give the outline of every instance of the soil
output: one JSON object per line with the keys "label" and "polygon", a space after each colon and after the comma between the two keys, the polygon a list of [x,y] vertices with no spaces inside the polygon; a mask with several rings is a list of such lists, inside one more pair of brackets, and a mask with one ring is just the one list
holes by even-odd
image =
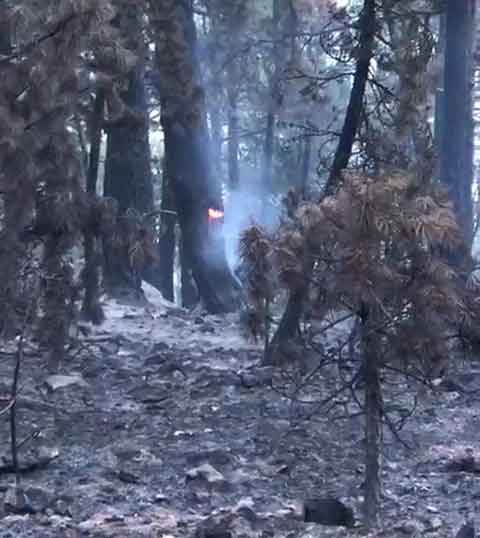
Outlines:
{"label": "soil", "polygon": [[[324,406],[317,405],[336,387],[333,374],[317,380],[315,389],[302,391],[302,401],[294,401],[287,374],[261,364],[261,347],[248,342],[240,335],[236,316],[215,317],[186,312],[162,300],[150,290],[150,306],[123,306],[113,301],[106,302],[107,322],[98,328],[89,327],[68,350],[68,358],[56,377],[45,370],[45,358],[35,345],[28,342],[21,370],[17,415],[20,441],[33,435],[20,449],[20,466],[42,461],[41,468],[21,474],[30,514],[14,514],[9,506],[14,478],[10,471],[8,412],[0,416],[0,466],[0,493],[7,501],[0,510],[0,538],[115,537],[235,537],[352,537],[368,535],[361,524],[363,469],[363,425],[355,404],[339,397]],[[449,382],[425,391],[398,378],[392,389],[386,386],[386,405],[396,420],[406,416],[415,399],[418,407],[397,438],[386,429],[384,441],[382,527],[369,536],[413,536],[452,537],[467,518],[475,515],[480,496],[480,472],[476,467],[480,418],[480,400],[474,389],[480,385],[480,366],[467,360],[453,366]],[[338,498],[355,511],[355,528],[330,527],[302,521],[302,501],[317,497]],[[14,364],[14,344],[0,346],[0,398],[8,396]]]}

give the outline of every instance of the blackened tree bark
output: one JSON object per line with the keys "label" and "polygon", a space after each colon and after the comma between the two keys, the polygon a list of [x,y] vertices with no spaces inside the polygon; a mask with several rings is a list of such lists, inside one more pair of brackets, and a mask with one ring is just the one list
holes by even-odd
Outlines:
{"label": "blackened tree bark", "polygon": [[244,0],[235,0],[228,2],[218,0],[211,5],[213,20],[219,19],[218,27],[221,38],[219,46],[227,52],[223,60],[225,67],[225,84],[228,108],[227,121],[228,127],[227,157],[229,185],[230,190],[234,191],[238,189],[240,181],[239,156],[239,138],[240,116],[238,106],[241,93],[244,70],[242,66],[242,37],[246,29],[246,22],[248,18],[248,3]]}
{"label": "blackened tree bark", "polygon": [[97,187],[101,145],[102,127],[104,116],[105,97],[104,90],[99,87],[96,94],[94,103],[93,112],[90,124],[90,151],[88,163],[87,181],[86,188],[87,192],[93,195],[96,193]]}
{"label": "blackened tree bark", "polygon": [[[107,146],[104,183],[104,196],[114,198],[118,203],[119,216],[123,216],[128,209],[135,209],[140,216],[153,212],[153,193],[149,136],[148,102],[145,84],[145,62],[146,50],[143,38],[141,21],[142,11],[138,6],[122,4],[117,17],[117,23],[122,34],[128,37],[127,46],[138,55],[136,64],[127,77],[125,90],[119,93],[126,110],[119,118],[103,123],[107,134]],[[132,279],[128,273],[119,269],[124,263],[108,248],[106,254],[105,281],[106,288],[111,292],[129,293],[136,279]],[[148,273],[142,276],[148,277]]]}
{"label": "blackened tree bark", "polygon": [[311,136],[307,136],[304,140],[303,145],[302,165],[301,174],[299,185],[300,194],[302,199],[305,200],[307,196],[308,184],[308,180],[310,172],[311,154],[312,140]]}
{"label": "blackened tree bark", "polygon": [[[353,84],[341,134],[328,179],[324,191],[325,195],[333,194],[337,188],[342,170],[346,168],[348,164],[357,132],[359,128],[370,64],[373,55],[375,39],[376,17],[375,0],[365,0],[360,18],[359,31],[359,45]],[[303,310],[303,305],[308,289],[309,275],[312,268],[308,261],[305,269],[306,275],[305,284],[290,295],[285,312],[270,345],[269,356],[281,348],[284,344],[298,335],[299,323]]]}
{"label": "blackened tree bark", "polygon": [[[84,226],[84,251],[85,265],[83,271],[83,282],[85,290],[82,307],[82,313],[86,319],[95,324],[101,323],[104,318],[104,314],[100,304],[100,257],[98,253],[99,240],[91,223],[88,218]],[[86,186],[88,203],[92,203],[95,199],[97,186],[102,130],[102,124],[104,116],[104,107],[105,97],[102,89],[98,89],[95,98],[93,113],[90,125],[90,151]]]}
{"label": "blackened tree bark", "polygon": [[212,96],[212,102],[208,107],[209,123],[210,127],[209,131],[211,172],[216,177],[222,177],[221,163],[222,159],[222,120],[218,104],[217,104],[220,100],[220,96]]}
{"label": "blackened tree bark", "polygon": [[367,312],[363,312],[361,319],[361,336],[362,366],[365,395],[365,403],[364,407],[365,417],[366,458],[365,463],[365,498],[363,507],[365,523],[369,529],[377,526],[381,492],[381,461],[382,439],[382,415],[383,411],[379,356],[375,341],[374,325]]}
{"label": "blackened tree bark", "polygon": [[193,277],[191,266],[191,261],[187,250],[184,245],[182,238],[180,238],[179,250],[181,271],[181,295],[182,305],[187,308],[192,308],[198,304],[199,299],[198,292]]}
{"label": "blackened tree bark", "polygon": [[262,178],[264,193],[267,195],[272,192],[272,181],[276,118],[277,111],[282,102],[283,97],[281,87],[281,69],[282,57],[285,50],[283,35],[288,28],[290,20],[289,0],[272,0],[272,37],[273,41],[272,58],[272,71],[270,79],[270,93],[267,111],[262,163]]}
{"label": "blackened tree bark", "polygon": [[177,220],[175,213],[175,206],[171,182],[169,180],[169,175],[166,169],[166,163],[164,158],[162,169],[162,191],[161,206],[164,213],[161,214],[161,222],[159,243],[158,247],[159,259],[158,265],[155,269],[154,281],[153,284],[156,285],[166,299],[172,301],[174,300],[174,278],[175,238],[175,228]]}
{"label": "blackened tree bark", "polygon": [[[204,88],[206,99],[206,113],[208,117],[208,125],[210,160],[210,170],[214,177],[222,177],[223,135],[223,120],[221,106],[225,84],[224,72],[223,69],[219,69],[222,46],[215,38],[219,35],[220,8],[213,2],[205,2],[206,14],[202,21],[202,25],[204,32],[208,31],[209,37],[212,36],[205,47],[206,57],[205,64],[209,65],[211,81],[209,85],[205,84]],[[209,22],[209,30],[207,30],[207,19]],[[205,80],[209,77],[206,73]]]}
{"label": "blackened tree bark", "polygon": [[[0,199],[2,210],[0,217],[0,267],[2,276],[0,284],[0,337],[9,338],[15,336],[19,323],[17,318],[18,300],[18,288],[17,281],[22,259],[24,258],[26,249],[24,244],[21,240],[22,229],[30,222],[32,213],[34,188],[30,188],[30,193],[25,188],[25,196],[19,197],[16,189],[11,187],[8,191],[1,194]],[[8,6],[2,5],[0,9],[0,52],[5,55],[11,54],[11,45]],[[4,77],[9,77],[9,65],[1,70]],[[1,152],[0,157],[4,167],[5,156],[9,153]],[[3,172],[7,178],[8,173]]]}
{"label": "blackened tree bark", "polygon": [[153,197],[152,178],[150,161],[151,157],[148,136],[148,127],[147,102],[144,80],[144,66],[139,63],[129,77],[127,90],[121,94],[125,104],[137,114],[136,120],[131,116],[125,122],[121,121],[114,125],[108,126],[107,149],[105,169],[104,195],[113,197],[118,201],[120,214],[124,213],[129,208],[134,208],[141,214],[150,213],[153,208]]}
{"label": "blackened tree bark", "polygon": [[341,134],[324,192],[328,196],[336,191],[341,172],[347,167],[360,123],[363,107],[366,86],[374,47],[376,23],[375,0],[365,0],[360,22],[360,31],[356,65],[352,88],[345,118]]}
{"label": "blackened tree bark", "polygon": [[475,5],[474,0],[448,0],[446,6],[446,30],[444,80],[444,122],[449,128],[443,130],[440,156],[441,170],[441,177],[448,189],[464,233],[467,244],[471,245],[473,228],[472,202],[473,160],[473,118],[471,89],[472,85],[472,52]]}
{"label": "blackened tree bark", "polygon": [[227,86],[228,108],[228,165],[229,185],[231,190],[234,191],[239,187],[240,179],[239,165],[238,161],[239,141],[239,123],[238,100],[238,86],[239,82],[238,71],[238,58],[233,58],[227,67]]}
{"label": "blackened tree bark", "polygon": [[[271,105],[267,115],[264,146],[263,151],[263,158],[262,165],[263,163],[262,180],[264,193],[267,195],[272,191],[272,178],[273,156],[274,149],[275,127],[275,115],[274,106]],[[275,97],[271,97],[272,101],[276,98]]]}
{"label": "blackened tree bark", "polygon": [[211,177],[208,157],[209,153],[204,91],[200,83],[198,61],[195,55],[196,34],[192,10],[188,3],[171,0],[150,0],[151,21],[155,33],[156,63],[159,74],[158,81],[158,91],[161,99],[162,125],[164,130],[166,167],[171,182],[182,235],[183,247],[186,251],[199,294],[209,312],[224,312],[233,310],[237,305],[237,294],[233,277],[227,264],[223,240],[213,237],[208,222],[208,208],[223,209],[220,186],[217,178]]}
{"label": "blackened tree bark", "polygon": [[[440,14],[439,29],[439,34],[436,55],[436,60],[439,64],[440,74],[439,81],[435,93],[435,105],[434,128],[434,142],[437,155],[438,157],[442,149],[442,132],[444,121],[444,74],[446,29],[446,18],[445,13]],[[437,169],[437,175],[439,175],[439,169]]]}

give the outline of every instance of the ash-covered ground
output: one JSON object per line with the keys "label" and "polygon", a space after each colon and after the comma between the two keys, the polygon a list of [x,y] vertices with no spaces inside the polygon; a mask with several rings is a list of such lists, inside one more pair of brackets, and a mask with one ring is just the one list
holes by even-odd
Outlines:
{"label": "ash-covered ground", "polygon": [[[327,397],[334,381],[326,375],[323,385],[307,403],[293,403],[282,391],[277,370],[260,364],[261,350],[241,337],[236,316],[214,317],[188,313],[160,299],[149,289],[150,307],[122,306],[110,300],[106,306],[107,322],[79,339],[62,368],[60,377],[51,377],[42,367],[46,362],[33,345],[27,345],[22,366],[18,404],[19,441],[38,431],[40,434],[20,447],[21,466],[53,458],[47,466],[22,475],[22,483],[35,513],[22,516],[0,511],[0,538],[15,537],[179,537],[289,538],[367,536],[360,522],[363,474],[363,441],[362,418],[356,415],[353,404],[342,403],[328,412],[314,403],[320,389]],[[480,469],[474,464],[456,470],[447,464],[466,455],[474,459],[479,450],[480,398],[474,391],[480,384],[480,367],[467,361],[455,365],[450,375],[454,383],[439,385],[436,390],[421,390],[398,381],[393,396],[385,402],[400,418],[417,396],[417,410],[401,432],[402,442],[386,431],[383,479],[382,529],[369,536],[412,536],[453,537],[467,516],[474,515],[480,498]],[[303,523],[300,504],[306,497],[337,496],[354,509],[359,523],[352,529]],[[5,467],[9,461],[9,414],[0,415],[1,456],[0,495],[8,498],[14,478]],[[0,357],[0,396],[9,394],[14,361],[13,347],[3,346]]]}

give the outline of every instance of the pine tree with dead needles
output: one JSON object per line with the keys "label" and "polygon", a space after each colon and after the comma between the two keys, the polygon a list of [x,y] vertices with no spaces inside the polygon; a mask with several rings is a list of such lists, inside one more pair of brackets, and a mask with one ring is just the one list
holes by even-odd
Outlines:
{"label": "pine tree with dead needles", "polygon": [[374,525],[377,519],[380,496],[380,459],[382,432],[383,402],[381,374],[384,369],[390,368],[424,377],[449,359],[451,339],[473,314],[466,300],[464,268],[451,264],[452,254],[463,247],[463,239],[446,192],[437,184],[427,184],[412,174],[390,171],[374,177],[358,174],[345,174],[336,195],[325,197],[320,203],[302,203],[296,211],[294,223],[283,227],[273,236],[262,234],[256,227],[243,233],[243,259],[254,261],[258,259],[258,244],[262,245],[262,252],[271,252],[270,274],[259,274],[253,270],[249,287],[253,305],[259,305],[259,317],[262,312],[264,282],[276,279],[292,293],[306,282],[306,267],[314,266],[307,283],[311,287],[310,300],[322,303],[309,306],[337,312],[347,310],[360,325],[360,347],[365,390],[363,398],[367,440],[365,514],[367,523]]}
{"label": "pine tree with dead needles", "polygon": [[[33,235],[42,239],[42,259],[44,291],[41,312],[40,335],[52,350],[55,364],[62,357],[72,313],[74,299],[71,267],[68,260],[68,255],[86,221],[90,201],[85,197],[83,189],[84,177],[69,123],[82,91],[89,90],[87,73],[91,69],[88,60],[92,53],[96,59],[97,79],[107,80],[107,59],[127,62],[120,48],[115,46],[115,36],[111,23],[115,13],[109,0],[45,1],[40,5],[32,0],[25,0],[13,6],[7,5],[2,12],[10,38],[8,49],[1,59],[5,80],[0,93],[0,139],[0,158],[2,162],[0,185],[4,210],[1,229],[2,297],[1,318],[4,331],[14,332],[16,325],[14,316],[17,304],[17,275],[25,250],[25,229],[29,228]],[[115,91],[108,92],[111,110],[115,108]]]}
{"label": "pine tree with dead needles", "polygon": [[267,351],[270,333],[271,302],[274,296],[274,283],[272,279],[272,269],[271,260],[272,252],[269,240],[264,230],[256,225],[252,225],[241,234],[239,245],[240,258],[245,271],[243,276],[246,286],[248,303],[247,308],[247,323],[249,331],[255,342],[262,336],[264,340],[265,352]]}

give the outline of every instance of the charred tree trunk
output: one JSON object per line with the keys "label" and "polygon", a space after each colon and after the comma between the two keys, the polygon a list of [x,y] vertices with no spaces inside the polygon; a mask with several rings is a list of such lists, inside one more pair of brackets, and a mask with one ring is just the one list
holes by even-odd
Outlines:
{"label": "charred tree trunk", "polygon": [[[139,58],[135,67],[128,75],[126,90],[119,94],[126,108],[122,116],[111,121],[104,122],[104,127],[107,132],[107,147],[104,184],[104,196],[113,198],[117,201],[120,218],[131,208],[140,216],[150,213],[153,208],[153,192],[149,135],[148,103],[145,85],[145,53],[141,25],[141,10],[135,6],[127,6],[119,11],[118,24],[121,31],[131,39],[131,49],[137,52]],[[141,289],[132,290],[132,282],[138,282],[138,278],[129,278],[133,275],[117,270],[121,266],[126,266],[125,261],[116,260],[114,250],[110,248],[110,254],[106,257],[105,276],[105,286],[112,293],[129,296],[130,292],[141,293]]]}
{"label": "charred tree trunk", "polygon": [[[207,48],[207,61],[205,62],[209,67],[205,66],[210,72],[210,76],[214,77],[210,84],[203,87],[206,99],[205,108],[205,113],[208,118],[207,124],[209,139],[210,142],[208,148],[210,152],[210,172],[216,180],[220,183],[223,175],[222,170],[223,140],[223,135],[222,131],[223,127],[222,109],[223,93],[225,86],[224,74],[223,69],[220,69],[219,52],[221,49],[221,45],[215,38],[218,34],[219,30],[218,26],[219,18],[217,14],[220,10],[218,8],[207,3],[207,10],[210,29],[209,33],[213,38],[213,40]],[[203,30],[207,32],[206,25],[207,17],[203,17]],[[204,78],[208,79],[208,75]]]}
{"label": "charred tree trunk", "polygon": [[372,327],[367,314],[361,320],[362,373],[365,393],[365,432],[366,446],[364,515],[366,527],[371,528],[377,526],[381,495],[381,461],[382,439],[382,395],[380,377],[380,367],[378,355],[375,345]]}
{"label": "charred tree trunk", "polygon": [[227,87],[228,107],[228,164],[229,184],[230,190],[234,191],[239,188],[240,178],[238,158],[239,144],[239,122],[237,102],[238,98],[238,72],[237,59],[233,59],[227,69],[227,79],[228,83]]}
{"label": "charred tree trunk", "polygon": [[[266,198],[272,191],[272,170],[273,162],[274,140],[275,118],[275,114],[273,105],[271,105],[267,115],[264,146],[263,151],[263,171],[262,175],[263,191]],[[272,96],[272,101],[275,99]]]}
{"label": "charred tree trunk", "polygon": [[98,172],[99,168],[101,144],[102,130],[102,125],[104,117],[105,96],[103,90],[99,88],[97,91],[95,98],[92,118],[90,128],[90,153],[88,163],[88,169],[86,189],[89,194],[93,195],[97,192]]}
{"label": "charred tree trunk", "polygon": [[444,104],[444,68],[445,60],[446,20],[445,13],[440,14],[439,28],[438,49],[436,53],[440,71],[441,69],[438,86],[435,92],[435,104],[434,127],[434,139],[435,149],[437,156],[437,178],[440,174],[438,167],[438,158],[442,149],[444,114],[445,109]]}
{"label": "charred tree trunk", "polygon": [[282,0],[273,0],[272,9],[272,31],[273,47],[272,54],[273,68],[270,81],[270,93],[266,120],[265,135],[262,164],[262,186],[265,197],[272,192],[272,174],[276,118],[276,112],[281,100],[279,82],[281,54],[280,39],[280,23],[283,10]]}
{"label": "charred tree trunk", "polygon": [[[363,10],[360,18],[359,35],[359,49],[353,84],[341,134],[328,180],[324,191],[326,195],[334,193],[337,187],[342,170],[348,165],[356,135],[359,128],[370,64],[373,54],[373,49],[375,38],[376,17],[375,0],[365,0]],[[305,269],[306,275],[305,284],[290,295],[285,312],[270,345],[269,354],[274,353],[288,341],[297,335],[305,299],[308,292],[308,286],[309,276],[313,268],[310,262],[306,262]]]}
{"label": "charred tree trunk", "polygon": [[302,200],[305,200],[307,196],[308,182],[309,175],[310,171],[311,155],[312,140],[311,136],[307,136],[304,140],[303,154],[302,159],[302,170],[300,182],[300,192]]}
{"label": "charred tree trunk", "polygon": [[[228,109],[227,116],[228,135],[226,153],[228,169],[228,182],[229,190],[234,192],[238,189],[240,181],[239,160],[239,119],[238,103],[242,81],[242,53],[243,45],[242,40],[245,33],[249,10],[248,2],[244,0],[232,0],[228,2],[218,1],[209,4],[209,16],[211,21],[212,33],[217,39],[217,43],[212,48],[212,65],[217,73],[222,73],[222,80],[216,74],[214,85],[210,86],[209,93],[217,93],[219,100],[223,99],[216,88],[219,82],[225,89]],[[223,80],[223,71],[225,72]]]}
{"label": "charred tree trunk", "polygon": [[[18,328],[18,312],[19,302],[18,275],[22,261],[26,254],[25,244],[21,241],[21,232],[31,220],[33,205],[20,200],[17,191],[5,193],[2,197],[3,213],[0,223],[0,264],[2,277],[0,285],[0,336],[7,339],[14,337]],[[33,197],[33,191],[28,194],[24,192],[26,201],[30,202]]]}
{"label": "charred tree trunk", "polygon": [[72,291],[72,273],[70,269],[64,262],[62,258],[65,252],[64,238],[52,233],[45,242],[43,261],[43,266],[47,276],[44,283],[44,314],[39,333],[41,342],[49,348],[48,367],[50,371],[58,371],[63,361],[65,353],[65,346],[67,342],[69,328],[72,321],[73,300]]}
{"label": "charred tree trunk", "polygon": [[211,177],[208,159],[209,154],[204,91],[199,82],[199,69],[195,54],[196,34],[192,10],[186,3],[178,3],[171,0],[150,0],[151,17],[156,39],[156,62],[159,73],[158,89],[161,100],[162,122],[165,138],[166,167],[169,173],[181,230],[183,246],[191,263],[192,272],[200,296],[208,311],[214,313],[230,311],[237,307],[237,294],[233,277],[227,264],[223,240],[214,237],[209,228],[208,211],[210,207],[223,210],[220,186],[216,178]]}
{"label": "charred tree trunk", "polygon": [[120,214],[124,214],[128,208],[134,208],[141,214],[150,213],[153,208],[153,195],[152,178],[150,162],[151,157],[148,136],[148,126],[147,103],[143,74],[145,68],[139,64],[129,76],[128,89],[122,95],[126,106],[133,110],[136,116],[131,115],[115,124],[106,126],[107,134],[107,149],[105,169],[104,196],[109,196],[114,198],[118,201]]}
{"label": "charred tree trunk", "polygon": [[197,289],[194,280],[191,267],[191,261],[181,239],[180,240],[180,245],[179,249],[180,255],[181,277],[181,297],[183,306],[189,309],[195,307],[198,303],[199,298]]}
{"label": "charred tree trunk", "polygon": [[[197,285],[200,296],[209,312],[215,313],[233,310],[236,305],[232,276],[226,262],[223,243],[216,245],[210,234],[208,223],[208,208],[212,206],[223,207],[220,203],[212,203],[211,198],[205,187],[197,183],[194,178],[201,172],[201,163],[205,156],[201,149],[202,142],[179,136],[174,127],[167,119],[164,123],[168,169],[176,172],[173,182],[173,186],[179,221],[182,232],[182,243],[184,251],[183,260],[189,260],[193,276]],[[219,200],[218,196],[213,200]]]}
{"label": "charred tree trunk", "polygon": [[158,288],[166,299],[173,302],[174,300],[174,271],[175,249],[175,229],[177,218],[173,213],[175,210],[175,206],[171,182],[169,178],[169,174],[166,168],[164,159],[162,170],[162,189],[161,208],[167,212],[161,214],[161,220],[160,235],[158,247],[159,259],[158,266],[155,272],[153,284]]}
{"label": "charred tree trunk", "polygon": [[264,145],[263,149],[262,170],[262,174],[263,188],[266,195],[272,192],[273,172],[273,160],[274,154],[276,118],[278,108],[282,105],[283,97],[281,85],[281,69],[282,61],[290,54],[292,60],[295,53],[295,27],[297,23],[297,18],[295,10],[290,0],[273,0],[272,7],[272,37],[273,41],[272,58],[273,67],[270,82],[270,93],[267,113]]}
{"label": "charred tree trunk", "polygon": [[[82,307],[82,313],[86,319],[95,324],[101,323],[104,319],[104,314],[100,304],[100,258],[98,240],[91,219],[88,219],[84,226],[84,253],[85,263],[83,271],[83,275],[84,295]],[[90,127],[90,154],[88,168],[86,189],[88,202],[92,203],[95,198],[96,194],[101,143],[102,126],[104,111],[104,95],[103,90],[98,89],[96,94],[92,119]]]}
{"label": "charred tree trunk", "polygon": [[[22,260],[26,253],[25,245],[21,239],[21,233],[32,218],[34,190],[25,180],[21,188],[22,196],[19,196],[18,188],[13,188],[12,185],[0,195],[1,206],[0,227],[0,268],[2,277],[0,284],[0,336],[7,339],[15,336],[18,326],[17,311],[19,304],[18,274]],[[9,14],[9,6],[1,5],[0,10],[0,49],[5,56],[11,53]],[[4,176],[11,182],[11,174],[6,163],[12,155],[3,150],[0,154]],[[3,76],[8,78],[10,65],[2,69]],[[22,157],[22,161],[27,170],[30,163],[24,162]],[[22,169],[22,175],[26,173]]]}
{"label": "charred tree trunk", "polygon": [[217,104],[211,103],[210,109],[208,114],[210,121],[210,136],[209,136],[211,151],[211,171],[218,182],[221,182],[222,172],[222,168],[221,164],[222,158],[222,123]]}
{"label": "charred tree trunk", "polygon": [[328,195],[333,194],[336,190],[341,173],[348,165],[359,126],[362,113],[366,87],[370,65],[373,54],[373,47],[375,39],[376,20],[375,11],[375,0],[365,0],[360,22],[360,31],[358,53],[352,89],[342,130],[324,193]]}
{"label": "charred tree trunk", "polygon": [[[38,156],[38,163],[49,166],[50,173],[44,187],[37,192],[35,225],[38,231],[44,238],[43,256],[42,260],[43,276],[42,315],[38,329],[39,338],[50,350],[49,365],[52,370],[57,370],[63,361],[65,353],[65,345],[68,340],[70,327],[75,318],[75,310],[76,288],[73,281],[73,267],[67,258],[76,238],[76,232],[80,230],[76,227],[81,218],[81,208],[84,195],[81,189],[82,168],[78,158],[75,142],[66,127],[51,137],[50,146],[46,146],[44,152]],[[63,170],[71,170],[69,176],[62,175]],[[67,200],[64,205],[59,204],[58,200]]]}
{"label": "charred tree trunk", "polygon": [[446,11],[446,32],[444,78],[444,121],[448,128],[448,133],[443,129],[440,159],[441,165],[441,177],[448,189],[461,225],[467,245],[471,246],[473,227],[472,189],[473,173],[473,133],[472,100],[471,90],[472,86],[472,60],[473,26],[476,3],[472,0],[448,0]]}

